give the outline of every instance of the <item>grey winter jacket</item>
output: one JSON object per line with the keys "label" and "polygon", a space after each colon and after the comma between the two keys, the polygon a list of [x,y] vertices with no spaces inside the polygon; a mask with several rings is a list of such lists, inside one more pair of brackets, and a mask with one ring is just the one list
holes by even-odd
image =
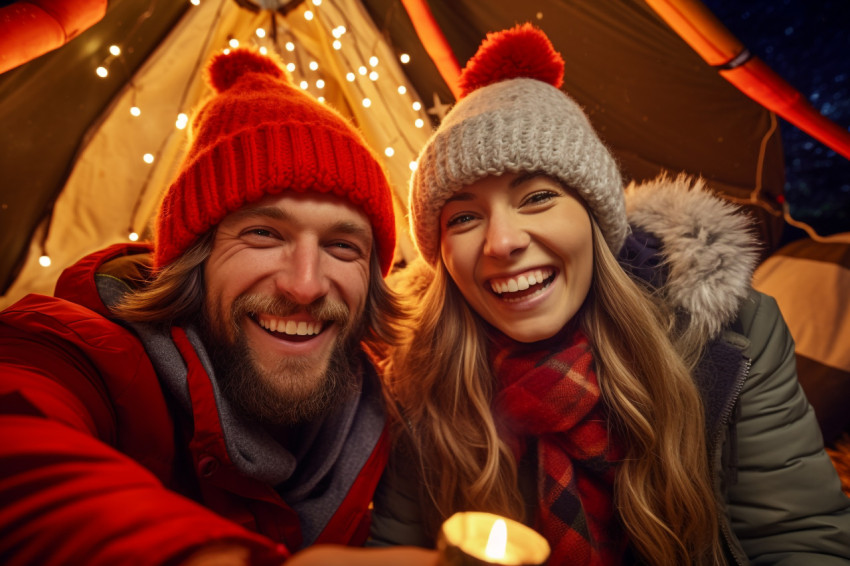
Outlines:
{"label": "grey winter jacket", "polygon": [[850,564],[850,507],[842,492],[836,472],[823,448],[823,442],[814,414],[797,380],[792,340],[775,301],[769,297],[753,291],[743,303],[738,320],[722,334],[721,341],[740,350],[744,362],[731,388],[727,404],[714,431],[710,448],[715,488],[721,501],[725,503],[725,520],[721,525],[723,536],[737,564],[805,566]]}
{"label": "grey winter jacket", "polygon": [[[656,181],[627,191],[627,207],[632,231],[619,258],[625,269],[661,290],[667,301],[710,339],[694,376],[704,400],[713,484],[723,512],[720,527],[729,564],[823,566],[850,564],[850,502],[842,492],[837,474],[825,451],[815,415],[797,380],[792,339],[774,299],[753,290],[749,284],[757,252],[747,229],[748,220],[731,207],[681,179]],[[373,544],[408,544],[431,546],[421,521],[416,480],[405,465],[390,465],[375,496],[372,532]]]}

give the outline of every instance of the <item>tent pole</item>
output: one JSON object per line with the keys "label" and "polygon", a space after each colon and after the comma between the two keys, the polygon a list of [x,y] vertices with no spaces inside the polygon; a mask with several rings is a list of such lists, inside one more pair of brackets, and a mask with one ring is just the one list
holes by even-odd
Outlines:
{"label": "tent pole", "polygon": [[69,2],[48,2],[35,0],[26,2],[0,2],[0,74],[60,47],[102,19],[107,11],[107,0],[92,0]]}
{"label": "tent pole", "polygon": [[646,0],[647,4],[710,65],[714,67],[727,80],[748,96],[848,159],[850,159],[850,133],[822,115],[797,91],[765,63],[756,57],[752,56],[742,43],[698,0]]}
{"label": "tent pole", "polygon": [[456,99],[460,98],[460,91],[458,80],[460,73],[460,67],[442,31],[434,18],[426,0],[402,0],[403,5],[421,42],[449,88]]}

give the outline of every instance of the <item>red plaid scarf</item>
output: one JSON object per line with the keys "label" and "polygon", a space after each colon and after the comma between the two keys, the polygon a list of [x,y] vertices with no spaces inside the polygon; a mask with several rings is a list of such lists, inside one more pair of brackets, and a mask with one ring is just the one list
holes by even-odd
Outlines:
{"label": "red plaid scarf", "polygon": [[563,332],[544,344],[524,345],[501,338],[497,339],[491,357],[495,375],[501,387],[493,404],[503,436],[519,461],[529,436],[537,439],[538,463],[538,506],[537,527],[550,544],[552,551],[549,564],[592,565],[619,565],[623,559],[627,540],[615,512],[612,499],[615,464],[621,455],[609,434],[597,380],[593,367],[593,355],[587,339],[580,331]]}

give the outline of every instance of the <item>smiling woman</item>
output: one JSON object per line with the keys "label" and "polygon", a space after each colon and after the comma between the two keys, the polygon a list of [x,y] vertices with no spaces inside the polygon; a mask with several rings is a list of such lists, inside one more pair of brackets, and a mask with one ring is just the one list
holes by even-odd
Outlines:
{"label": "smiling woman", "polygon": [[574,191],[567,190],[555,179],[541,175],[526,174],[483,177],[448,199],[441,212],[441,256],[451,277],[470,306],[485,320],[518,342],[533,342],[553,336],[576,314],[589,290],[593,266],[591,223],[587,210]]}
{"label": "smiling woman", "polygon": [[[440,522],[458,511],[490,511],[535,526],[550,543],[552,564],[742,564],[792,555],[821,564],[850,564],[850,504],[840,491],[835,471],[823,452],[818,427],[793,371],[791,339],[773,301],[748,287],[758,252],[745,215],[709,194],[700,180],[664,178],[624,191],[617,165],[577,105],[559,89],[565,65],[542,32],[527,24],[489,35],[462,74],[463,95],[421,152],[410,191],[411,228],[423,261],[411,268],[403,285],[415,320],[402,346],[390,353],[385,378],[401,444],[375,497],[372,537],[383,543],[433,545]],[[773,509],[795,520],[776,521]]]}

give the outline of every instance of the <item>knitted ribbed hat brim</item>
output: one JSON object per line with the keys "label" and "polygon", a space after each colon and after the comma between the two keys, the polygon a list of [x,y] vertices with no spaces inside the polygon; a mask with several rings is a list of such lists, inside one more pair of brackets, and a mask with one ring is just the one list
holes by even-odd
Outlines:
{"label": "knitted ribbed hat brim", "polygon": [[[372,155],[365,151],[360,141],[350,137],[347,132],[316,128],[311,124],[289,124],[265,124],[220,140],[187,165],[173,184],[161,205],[156,245],[156,265],[166,265],[171,262],[212,226],[218,225],[229,212],[269,195],[276,195],[285,191],[330,193],[347,200],[362,210],[375,212],[368,215],[375,234],[394,234],[394,217],[386,211],[387,204],[370,192],[356,189],[363,186],[378,187],[386,183],[383,171]],[[385,249],[395,243],[377,240],[378,254],[382,259],[382,271],[387,272],[394,249]],[[211,203],[225,203],[216,207]],[[231,187],[241,187],[235,192]]]}
{"label": "knitted ribbed hat brim", "polygon": [[164,195],[155,225],[154,266],[160,268],[172,262],[204,234],[215,228],[229,213],[269,195],[277,195],[285,191],[329,193],[341,197],[362,211],[370,222],[382,272],[386,275],[390,271],[396,240],[392,194],[383,168],[356,128],[338,112],[293,86],[280,61],[248,48],[241,48],[213,56],[207,68],[207,81],[214,91],[199,107],[192,121],[191,142],[174,181]]}

